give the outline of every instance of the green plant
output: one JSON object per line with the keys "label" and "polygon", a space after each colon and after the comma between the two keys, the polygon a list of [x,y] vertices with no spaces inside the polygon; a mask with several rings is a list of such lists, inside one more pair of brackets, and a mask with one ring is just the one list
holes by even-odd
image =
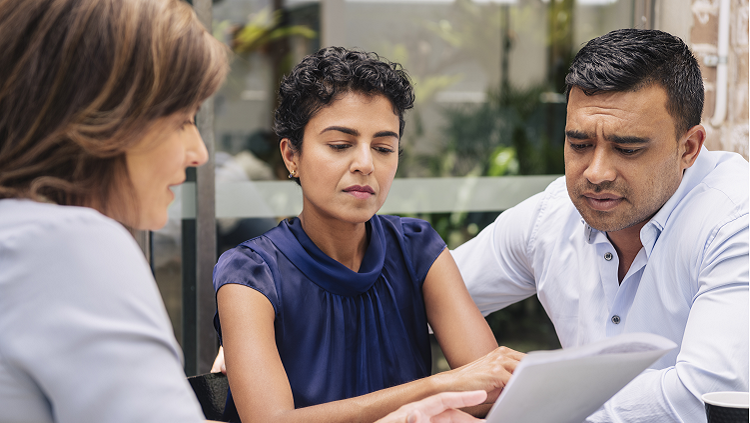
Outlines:
{"label": "green plant", "polygon": [[[296,25],[288,26],[283,24],[283,10],[277,10],[272,11],[270,7],[266,7],[259,12],[250,16],[248,22],[243,26],[236,28],[232,35],[231,44],[232,50],[238,54],[245,54],[257,51],[263,51],[274,41],[288,38],[294,36],[298,36],[310,39],[317,37],[316,32],[304,25]],[[219,28],[229,28],[228,22],[223,22],[218,25]]]}
{"label": "green plant", "polygon": [[[315,40],[319,35],[307,25],[293,25],[290,11],[280,7],[281,2],[274,2],[274,6],[269,6],[250,16],[245,24],[237,25],[224,21],[214,24],[214,35],[219,39],[225,39],[235,54],[231,72],[228,76],[223,91],[227,97],[236,100],[246,88],[246,78],[251,71],[252,63],[259,59],[269,64],[271,72],[271,86],[268,91],[275,98],[281,78],[291,70],[294,60],[290,43],[294,39]],[[283,175],[286,171],[278,153],[277,140],[269,130],[256,132],[248,137],[249,148],[253,145],[252,152],[271,166],[276,174]],[[272,128],[273,112],[276,106],[275,101],[270,101],[265,116],[268,123],[268,128]]]}

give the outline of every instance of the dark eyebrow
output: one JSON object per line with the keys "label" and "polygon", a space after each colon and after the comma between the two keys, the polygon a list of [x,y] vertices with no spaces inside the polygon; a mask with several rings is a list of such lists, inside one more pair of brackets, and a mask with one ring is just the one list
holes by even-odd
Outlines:
{"label": "dark eyebrow", "polygon": [[[357,136],[361,135],[358,130],[352,128],[337,126],[331,126],[322,130],[320,134],[330,131],[336,131],[341,132],[348,135]],[[390,137],[399,138],[398,134],[392,131],[380,131],[375,134],[373,138]]]}
{"label": "dark eyebrow", "polygon": [[650,142],[650,138],[641,137],[635,136],[623,136],[611,135],[604,138],[609,141],[618,144],[646,144]]}
{"label": "dark eyebrow", "polygon": [[345,127],[337,126],[329,126],[321,131],[320,134],[330,131],[336,131],[344,133],[350,135],[356,136],[360,135],[358,131],[357,130]]}
{"label": "dark eyebrow", "polygon": [[374,138],[387,137],[392,137],[398,139],[399,137],[400,136],[396,133],[392,131],[378,131],[374,136]]}
{"label": "dark eyebrow", "polygon": [[[605,135],[605,139],[610,142],[617,144],[645,144],[649,143],[652,139],[643,137],[633,136]],[[570,130],[565,132],[567,138],[581,141],[591,139],[596,137],[577,130]]]}
{"label": "dark eyebrow", "polygon": [[567,138],[571,138],[577,140],[585,140],[589,139],[594,138],[594,137],[580,131],[574,130],[568,130],[570,131],[565,131],[565,134]]}

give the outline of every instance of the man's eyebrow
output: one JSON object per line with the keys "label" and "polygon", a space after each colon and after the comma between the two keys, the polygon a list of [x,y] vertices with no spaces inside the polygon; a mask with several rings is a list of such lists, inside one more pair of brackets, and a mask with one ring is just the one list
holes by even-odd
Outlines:
{"label": "man's eyebrow", "polygon": [[580,131],[576,130],[569,130],[564,132],[567,138],[569,138],[577,140],[585,140],[590,139],[595,137]]}
{"label": "man's eyebrow", "polygon": [[[617,144],[648,144],[651,140],[650,138],[634,136],[606,135],[603,137],[608,141]],[[581,141],[596,138],[596,136],[589,134],[576,130],[569,130],[565,132],[566,137],[572,139]]]}
{"label": "man's eyebrow", "polygon": [[650,138],[634,136],[626,136],[610,135],[605,137],[605,139],[611,142],[618,144],[645,144],[650,142],[651,140]]}

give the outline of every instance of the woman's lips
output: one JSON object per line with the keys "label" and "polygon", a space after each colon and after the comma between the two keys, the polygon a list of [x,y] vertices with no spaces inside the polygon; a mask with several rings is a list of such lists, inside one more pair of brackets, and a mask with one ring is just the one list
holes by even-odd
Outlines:
{"label": "woman's lips", "polygon": [[615,195],[607,194],[584,194],[583,196],[589,206],[593,209],[599,211],[609,211],[613,209],[622,202],[623,198]]}
{"label": "woman's lips", "polygon": [[344,191],[359,199],[365,199],[370,197],[374,195],[374,190],[368,186],[364,186],[354,185],[344,189]]}

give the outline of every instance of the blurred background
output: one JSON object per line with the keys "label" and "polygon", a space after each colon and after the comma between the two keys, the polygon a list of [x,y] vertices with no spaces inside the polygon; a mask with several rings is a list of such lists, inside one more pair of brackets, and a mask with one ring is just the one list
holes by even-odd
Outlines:
{"label": "blurred background", "polygon": [[[275,226],[280,219],[298,214],[302,203],[299,187],[288,181],[271,126],[279,80],[302,58],[324,46],[337,45],[371,51],[405,66],[415,85],[417,104],[408,114],[397,179],[382,212],[423,218],[432,224],[452,249],[474,236],[504,210],[541,190],[564,171],[562,158],[565,116],[564,77],[571,59],[586,41],[614,29],[631,27],[661,29],[681,37],[692,48],[703,69],[707,98],[704,116],[709,149],[735,151],[748,157],[748,0],[265,0],[192,0],[197,13],[216,36],[233,50],[230,75],[221,90],[201,108],[197,123],[212,156],[211,162],[189,175],[186,183],[177,189],[168,224],[162,231],[138,235],[140,243],[149,257],[179,342],[183,345],[187,375],[207,372],[218,344],[211,323],[216,306],[210,273],[220,253]],[[554,330],[536,296],[487,316],[499,343],[521,351],[560,348]],[[436,346],[434,371],[447,369]]]}

